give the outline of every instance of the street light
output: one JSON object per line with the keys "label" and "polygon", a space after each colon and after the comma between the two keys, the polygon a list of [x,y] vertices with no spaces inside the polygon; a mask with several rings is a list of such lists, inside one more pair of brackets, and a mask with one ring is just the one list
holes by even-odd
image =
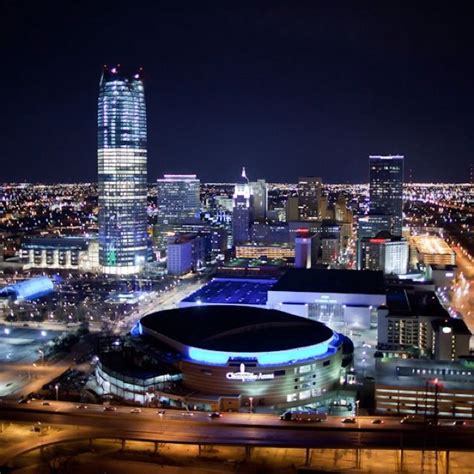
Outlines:
{"label": "street light", "polygon": [[253,397],[249,397],[250,411],[250,413],[253,413]]}
{"label": "street light", "polygon": [[54,389],[55,387],[56,397],[56,401],[58,401],[59,391],[59,384],[55,384]]}

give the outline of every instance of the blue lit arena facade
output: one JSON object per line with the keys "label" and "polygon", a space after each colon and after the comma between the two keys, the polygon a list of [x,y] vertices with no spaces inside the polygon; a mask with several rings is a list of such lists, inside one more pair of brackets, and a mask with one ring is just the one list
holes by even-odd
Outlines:
{"label": "blue lit arena facade", "polygon": [[185,388],[192,391],[195,398],[208,396],[219,398],[219,409],[238,409],[249,404],[251,398],[254,405],[281,408],[305,405],[316,402],[337,388],[343,373],[344,349],[345,338],[319,322],[287,314],[280,311],[228,305],[203,305],[159,312],[144,317],[132,333],[148,341],[153,341],[178,355],[177,367],[182,375],[182,382]]}
{"label": "blue lit arena facade", "polygon": [[147,140],[144,88],[141,72],[126,75],[119,67],[109,69],[105,66],[100,82],[98,106],[98,174],[99,196],[99,263],[104,273],[122,275],[139,273],[143,268],[145,263],[147,246]]}

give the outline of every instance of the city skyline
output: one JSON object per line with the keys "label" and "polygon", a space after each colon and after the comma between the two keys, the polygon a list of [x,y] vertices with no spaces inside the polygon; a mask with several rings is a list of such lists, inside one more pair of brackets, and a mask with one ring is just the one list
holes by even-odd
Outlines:
{"label": "city skyline", "polygon": [[[299,176],[320,176],[325,183],[367,182],[366,157],[372,154],[405,154],[407,181],[468,182],[473,143],[467,131],[472,109],[472,65],[463,60],[472,43],[463,24],[469,16],[433,7],[428,14],[415,6],[362,6],[358,10],[345,6],[265,4],[227,8],[213,4],[171,8],[159,2],[146,10],[125,5],[111,10],[104,5],[94,8],[94,16],[86,6],[65,20],[52,4],[40,7],[7,6],[5,34],[12,45],[5,54],[5,70],[12,71],[1,78],[6,94],[6,110],[16,110],[15,117],[5,123],[4,182],[92,182],[95,174],[95,96],[98,72],[102,64],[144,65],[149,123],[149,163],[150,183],[163,174],[197,173],[203,182],[231,181],[243,165],[253,174],[272,182],[296,182]],[[117,38],[109,32],[131,28],[126,39]],[[19,140],[19,132],[28,132],[28,140]],[[61,75],[61,88],[52,78]],[[26,28],[9,28],[20,23]]]}

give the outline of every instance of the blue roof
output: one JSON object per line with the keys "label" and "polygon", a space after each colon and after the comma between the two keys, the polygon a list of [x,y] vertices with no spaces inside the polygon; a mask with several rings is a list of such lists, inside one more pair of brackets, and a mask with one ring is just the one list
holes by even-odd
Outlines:
{"label": "blue roof", "polygon": [[266,305],[268,290],[275,284],[276,280],[267,279],[238,279],[216,278],[181,301],[187,303],[222,304]]}
{"label": "blue roof", "polygon": [[32,300],[41,296],[43,296],[54,291],[54,284],[52,280],[46,277],[37,277],[27,280],[11,285],[5,287],[0,290],[0,296],[7,296],[12,295],[21,300]]}

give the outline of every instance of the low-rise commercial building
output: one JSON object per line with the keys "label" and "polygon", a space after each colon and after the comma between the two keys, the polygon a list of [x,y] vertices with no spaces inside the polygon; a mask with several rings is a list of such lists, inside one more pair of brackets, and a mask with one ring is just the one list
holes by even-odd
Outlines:
{"label": "low-rise commercial building", "polygon": [[73,269],[86,272],[99,270],[99,248],[98,241],[94,239],[79,237],[32,237],[23,242],[21,248],[21,258],[26,261],[25,269],[34,268],[67,269]]}

